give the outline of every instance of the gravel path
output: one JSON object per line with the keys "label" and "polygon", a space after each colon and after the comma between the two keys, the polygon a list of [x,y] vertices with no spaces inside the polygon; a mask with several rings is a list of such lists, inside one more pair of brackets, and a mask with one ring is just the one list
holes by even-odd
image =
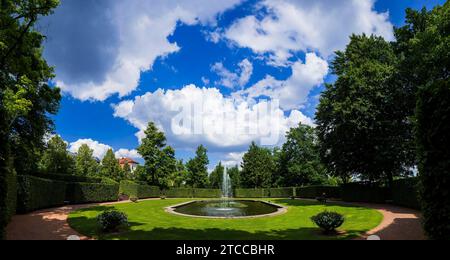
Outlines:
{"label": "gravel path", "polygon": [[[69,206],[39,211],[24,215],[20,215],[14,216],[7,228],[7,240],[66,240],[69,236],[74,235],[81,237],[82,241],[89,239],[80,235],[68,225],[67,218],[71,211],[99,205],[110,205],[118,203],[103,203],[101,204],[94,204],[73,206]],[[383,240],[426,240],[421,224],[421,216],[419,212],[413,210],[395,206],[387,205],[365,204],[360,203],[356,204],[352,203],[351,205],[357,205],[375,209],[384,214],[384,220],[377,228],[371,231],[364,237],[359,239],[365,239],[371,235],[377,235]]]}

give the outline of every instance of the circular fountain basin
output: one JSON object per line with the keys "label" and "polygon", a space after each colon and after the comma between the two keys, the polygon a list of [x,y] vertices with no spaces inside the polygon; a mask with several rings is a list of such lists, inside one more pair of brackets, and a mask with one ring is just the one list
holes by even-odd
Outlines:
{"label": "circular fountain basin", "polygon": [[171,213],[179,215],[196,217],[211,218],[249,218],[269,216],[286,213],[287,209],[281,206],[267,202],[251,200],[227,200],[223,201],[217,200],[209,200],[207,201],[194,201],[167,208],[166,210]]}

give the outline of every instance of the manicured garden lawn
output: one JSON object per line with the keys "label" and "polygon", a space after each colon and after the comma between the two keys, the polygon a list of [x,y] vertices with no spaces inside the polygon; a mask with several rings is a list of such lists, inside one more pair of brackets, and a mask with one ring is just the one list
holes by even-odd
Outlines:
{"label": "manicured garden lawn", "polygon": [[[282,215],[252,219],[203,219],[180,216],[167,213],[163,208],[185,202],[193,199],[170,199],[164,200],[144,201],[137,203],[118,204],[113,206],[103,206],[80,210],[69,215],[69,225],[82,234],[99,239],[144,240],[266,240],[298,240],[349,239],[354,238],[374,228],[380,224],[383,218],[382,214],[375,210],[365,208],[333,205],[323,205],[309,201],[281,199],[266,199],[270,201],[288,207],[288,212]],[[98,231],[96,216],[106,209],[116,209],[124,212],[129,216],[130,228],[119,233],[106,235]],[[324,210],[335,211],[344,215],[347,220],[339,231],[346,231],[341,236],[323,236],[318,228],[311,222],[310,218]]]}

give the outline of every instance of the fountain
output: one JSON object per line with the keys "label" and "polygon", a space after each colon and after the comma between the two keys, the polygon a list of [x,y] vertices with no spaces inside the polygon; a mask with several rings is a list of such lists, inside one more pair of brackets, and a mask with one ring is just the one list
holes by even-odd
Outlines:
{"label": "fountain", "polygon": [[188,216],[195,216],[219,218],[236,218],[254,216],[263,216],[269,214],[276,214],[285,212],[285,208],[272,204],[260,201],[248,200],[233,200],[233,191],[232,182],[226,167],[224,170],[222,182],[222,194],[220,200],[196,201],[168,208],[168,211],[177,214]]}
{"label": "fountain", "polygon": [[229,199],[233,197],[233,193],[231,179],[228,173],[228,171],[226,167],[224,169],[222,184],[222,198],[225,199]]}

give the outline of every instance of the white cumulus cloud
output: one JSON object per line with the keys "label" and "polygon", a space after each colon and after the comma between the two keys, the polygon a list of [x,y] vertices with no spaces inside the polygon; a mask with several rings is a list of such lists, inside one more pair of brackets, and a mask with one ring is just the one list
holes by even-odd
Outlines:
{"label": "white cumulus cloud", "polygon": [[69,147],[69,151],[73,153],[77,153],[80,147],[85,144],[89,146],[93,151],[94,158],[95,157],[99,159],[103,159],[103,158],[109,149],[112,149],[112,147],[108,145],[103,144],[91,139],[80,139],[75,142],[70,143]]}
{"label": "white cumulus cloud", "polygon": [[301,51],[306,52],[311,51],[317,51],[324,57],[328,57],[338,50],[343,49],[348,42],[350,34],[373,34],[385,37],[388,41],[394,39],[392,25],[389,21],[389,13],[378,13],[374,8],[374,0],[322,0],[306,1],[298,0],[264,0],[257,5],[257,14],[248,16],[240,19],[231,25],[224,33],[224,37],[233,42],[238,46],[252,49],[255,53],[263,55],[269,54],[269,63],[279,66],[288,66],[295,52]]}
{"label": "white cumulus cloud", "polygon": [[221,78],[216,84],[222,86],[232,89],[238,87],[245,87],[249,81],[253,73],[253,64],[247,59],[245,59],[238,64],[239,69],[235,72],[231,72],[231,71],[224,67],[223,63],[219,62],[214,64],[211,69],[214,72]]}
{"label": "white cumulus cloud", "polygon": [[257,98],[261,96],[266,96],[280,101],[280,106],[285,110],[297,109],[306,103],[309,94],[312,89],[324,82],[324,78],[328,73],[329,69],[328,64],[325,60],[319,57],[314,53],[307,53],[305,64],[300,61],[296,62],[292,65],[292,75],[285,81],[275,79],[275,78],[269,75],[249,88],[233,93],[233,96],[238,99],[241,98]]}
{"label": "white cumulus cloud", "polygon": [[284,139],[285,133],[292,127],[297,126],[299,122],[313,125],[313,121],[305,116],[299,111],[293,110],[288,117],[279,107],[276,101],[262,101],[250,103],[230,97],[225,97],[217,88],[200,88],[194,85],[189,85],[179,90],[160,90],[137,97],[133,100],[124,101],[114,106],[115,116],[126,120],[138,129],[137,137],[141,139],[149,121],[155,122],[166,134],[170,143],[176,148],[188,149],[200,144],[204,144],[213,151],[218,150],[223,151],[224,148],[241,151],[246,149],[249,143],[253,141],[259,142],[265,145],[279,145]]}
{"label": "white cumulus cloud", "polygon": [[[178,24],[183,23],[188,25],[203,24],[214,24],[217,15],[238,4],[242,0],[223,0],[219,1],[199,0],[191,0],[187,1],[179,0],[162,0],[142,1],[136,0],[124,1],[102,0],[98,12],[102,12],[101,21],[97,20],[95,15],[84,17],[83,13],[99,5],[94,1],[94,7],[89,3],[76,5],[78,0],[67,0],[62,2],[62,7],[56,11],[55,17],[50,19],[49,29],[50,33],[49,42],[53,39],[55,43],[67,43],[63,46],[58,46],[47,53],[55,67],[58,76],[56,80],[58,85],[64,92],[69,93],[74,97],[84,101],[88,100],[103,101],[116,93],[121,97],[128,95],[137,88],[141,72],[147,71],[151,69],[155,60],[181,50],[176,42],[169,42],[168,37],[173,34]],[[90,54],[100,52],[108,54],[107,64],[98,64],[99,70],[102,75],[93,75],[88,70],[94,69],[89,67],[93,62],[79,62],[79,58],[85,61],[91,59]],[[91,36],[92,44],[84,43],[79,45],[77,41],[83,41],[83,37],[73,37],[74,34],[81,36],[85,35],[77,30],[72,33],[60,33],[65,28],[58,28],[59,23],[66,28],[86,28]],[[104,24],[108,25],[108,32],[111,36],[103,34]],[[78,79],[70,74],[75,72],[83,77]],[[77,52],[80,54],[69,56],[65,54]],[[58,59],[62,56],[68,57],[72,60]],[[111,45],[107,42],[111,38]],[[102,62],[95,59],[95,63]],[[52,26],[57,27],[53,31]],[[103,35],[96,38],[95,35]],[[83,48],[83,52],[77,48]],[[56,31],[54,35],[50,32]],[[70,20],[66,18],[70,15]]]}

